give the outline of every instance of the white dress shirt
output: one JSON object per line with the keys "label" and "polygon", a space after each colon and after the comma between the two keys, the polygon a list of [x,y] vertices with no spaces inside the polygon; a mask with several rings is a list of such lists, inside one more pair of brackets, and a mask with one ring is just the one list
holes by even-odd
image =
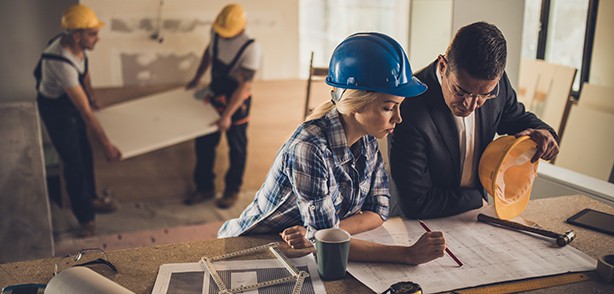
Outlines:
{"label": "white dress shirt", "polygon": [[[477,126],[475,116],[475,112],[473,112],[466,117],[460,117],[452,115],[457,128],[459,142],[461,174],[461,181],[460,186],[464,188],[474,188],[477,186],[475,169],[477,168],[476,156],[475,155],[476,130]],[[438,69],[436,72],[438,80],[443,91],[444,89],[442,84],[441,86],[442,79]]]}

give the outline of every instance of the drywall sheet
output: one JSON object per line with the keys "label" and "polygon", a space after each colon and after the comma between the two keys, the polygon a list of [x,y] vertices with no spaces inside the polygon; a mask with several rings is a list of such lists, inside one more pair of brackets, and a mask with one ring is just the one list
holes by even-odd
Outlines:
{"label": "drywall sheet", "polygon": [[[455,261],[448,255],[425,264],[415,266],[395,264],[349,262],[348,272],[377,293],[383,292],[391,285],[400,281],[413,281],[420,285],[425,293],[440,292],[492,283],[571,272],[595,270],[596,260],[569,245],[559,248],[553,239],[515,231],[477,222],[477,215],[480,211],[494,216],[492,208],[474,210],[454,217],[425,220],[432,231],[444,231],[447,247],[465,264],[460,267],[456,265]],[[353,238],[369,240],[388,244],[407,245],[413,244],[425,231],[416,220],[403,220],[399,218],[393,218],[377,229],[353,236]]]}
{"label": "drywall sheet", "polygon": [[193,98],[193,91],[187,91],[182,88],[176,89],[117,104],[95,113],[111,142],[117,146],[122,153],[122,158],[125,159],[146,153],[217,131],[217,126],[212,124],[220,117],[210,104],[205,104],[200,100]]}

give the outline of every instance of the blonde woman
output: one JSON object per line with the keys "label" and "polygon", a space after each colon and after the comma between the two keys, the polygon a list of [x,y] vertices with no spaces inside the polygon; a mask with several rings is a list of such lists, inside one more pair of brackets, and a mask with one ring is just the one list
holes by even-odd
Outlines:
{"label": "blonde woman", "polygon": [[[400,105],[404,98],[418,95],[426,91],[426,86],[412,76],[410,65],[402,48],[394,39],[379,33],[358,33],[350,36],[337,46],[330,61],[329,72],[326,82],[333,87],[331,100],[317,107],[307,119],[281,148],[262,186],[252,202],[238,218],[227,221],[219,231],[218,238],[245,235],[279,233],[285,242],[294,248],[311,247],[314,234],[317,230],[338,227],[354,234],[377,228],[387,219],[389,210],[389,198],[388,183],[383,160],[377,145],[377,138],[384,138],[393,132],[395,125],[401,122]],[[350,250],[350,260],[420,264],[442,256],[445,248],[445,241],[442,232],[425,233],[413,246],[392,246],[352,239]]]}

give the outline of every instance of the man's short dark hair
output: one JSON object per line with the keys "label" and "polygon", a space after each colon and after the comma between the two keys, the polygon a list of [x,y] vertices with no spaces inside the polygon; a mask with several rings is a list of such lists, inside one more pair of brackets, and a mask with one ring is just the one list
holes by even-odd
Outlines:
{"label": "man's short dark hair", "polygon": [[446,57],[451,70],[455,71],[460,68],[475,78],[485,80],[493,80],[501,76],[505,70],[507,53],[506,45],[506,41],[500,30],[494,25],[484,22],[477,22],[460,28],[446,51]]}

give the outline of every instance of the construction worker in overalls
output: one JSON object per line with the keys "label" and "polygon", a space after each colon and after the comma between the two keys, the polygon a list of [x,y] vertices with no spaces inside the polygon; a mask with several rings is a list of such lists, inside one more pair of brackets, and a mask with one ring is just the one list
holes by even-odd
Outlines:
{"label": "construction worker in overalls", "polygon": [[247,130],[251,100],[251,86],[254,75],[260,64],[260,54],[259,47],[245,32],[246,17],[243,8],[236,4],[231,4],[224,7],[217,17],[213,25],[211,40],[205,51],[194,78],[187,84],[186,89],[194,88],[211,64],[211,82],[205,92],[204,99],[206,103],[211,103],[220,115],[220,119],[214,123],[220,128],[218,132],[200,137],[195,139],[196,163],[194,174],[194,179],[196,186],[196,192],[189,196],[183,203],[189,205],[215,197],[214,174],[215,150],[219,143],[222,132],[225,132],[230,152],[230,166],[225,177],[225,189],[222,197],[215,202],[219,208],[229,208],[237,201],[243,180],[247,154]]}
{"label": "construction worker in overalls", "polygon": [[121,154],[117,147],[111,143],[92,110],[98,108],[91,86],[86,50],[92,50],[99,39],[99,29],[104,25],[90,8],[80,4],[69,7],[64,13],[61,23],[63,32],[51,40],[43,53],[35,70],[38,109],[50,138],[62,161],[64,181],[71,203],[72,210],[80,225],[79,237],[92,236],[95,232],[95,215],[96,209],[109,211],[114,209],[97,197],[96,192],[92,151],[87,134],[87,128],[101,145],[108,162],[118,162],[121,158]]}

